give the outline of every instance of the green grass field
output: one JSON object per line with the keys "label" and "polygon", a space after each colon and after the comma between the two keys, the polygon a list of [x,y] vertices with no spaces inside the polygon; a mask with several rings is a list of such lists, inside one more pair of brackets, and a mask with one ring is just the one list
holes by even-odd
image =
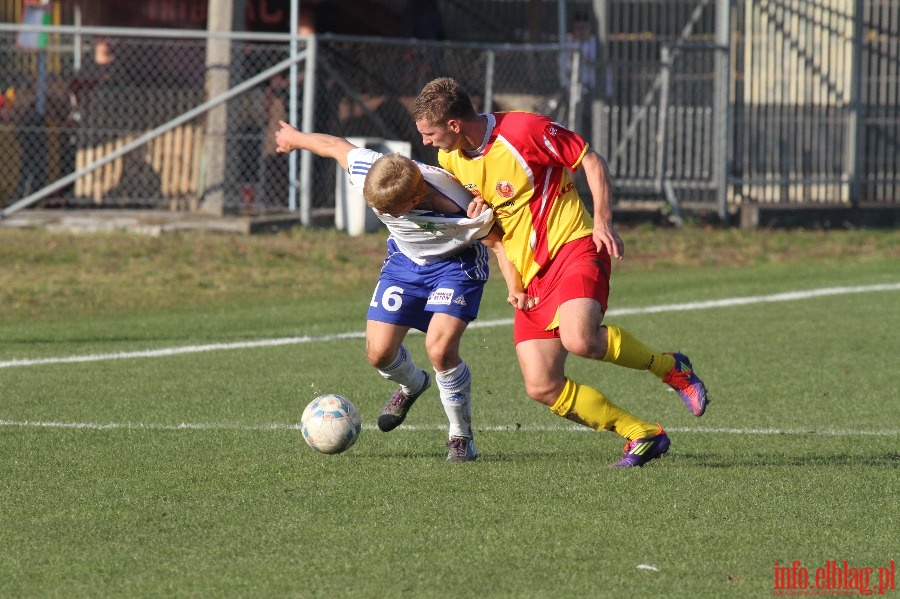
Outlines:
{"label": "green grass field", "polygon": [[[674,394],[649,374],[570,357],[569,376],[600,388],[620,405],[667,428],[673,441],[670,454],[637,471],[608,469],[622,454],[618,435],[581,430],[525,397],[511,339],[510,313],[498,276],[488,286],[481,316],[465,336],[462,351],[474,374],[474,420],[480,459],[467,465],[445,463],[445,418],[434,388],[417,403],[404,426],[386,435],[373,427],[381,406],[394,389],[366,364],[361,333],[383,242],[380,236],[353,240],[328,232],[253,239],[195,235],[152,238],[0,232],[0,539],[0,597],[772,597],[776,565],[802,564],[814,587],[816,570],[831,561],[873,570],[868,589],[900,597],[889,567],[900,555],[900,380],[897,368],[900,292],[900,233],[848,234],[633,230],[624,235],[631,254],[615,271],[608,320],[662,349],[685,351],[710,389],[712,403],[704,418],[691,417]],[[295,425],[307,401],[326,391],[349,396],[363,415],[364,431],[352,450],[334,457],[308,449]],[[411,335],[407,342],[416,360],[426,365],[422,335]],[[312,255],[316,242],[333,248]]]}

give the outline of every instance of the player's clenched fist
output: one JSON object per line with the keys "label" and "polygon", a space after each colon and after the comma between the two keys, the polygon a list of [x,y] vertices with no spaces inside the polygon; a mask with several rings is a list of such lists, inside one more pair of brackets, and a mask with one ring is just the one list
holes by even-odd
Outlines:
{"label": "player's clenched fist", "polygon": [[294,145],[291,142],[291,138],[299,132],[291,125],[283,121],[279,121],[280,129],[275,133],[276,152],[281,153],[289,153],[294,149]]}
{"label": "player's clenched fist", "polygon": [[491,207],[485,202],[483,198],[475,197],[469,204],[467,208],[467,218],[476,218]]}

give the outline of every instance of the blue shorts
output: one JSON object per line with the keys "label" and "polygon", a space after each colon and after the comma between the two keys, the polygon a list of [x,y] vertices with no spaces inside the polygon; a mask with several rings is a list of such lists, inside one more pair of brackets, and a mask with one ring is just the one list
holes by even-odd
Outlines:
{"label": "blue shorts", "polygon": [[468,323],[476,318],[488,274],[488,250],[480,243],[476,243],[457,255],[426,266],[416,264],[398,250],[390,238],[388,244],[388,256],[384,262],[379,279],[368,310],[367,319],[402,326],[408,326],[425,332],[434,313],[444,313],[458,318]]}

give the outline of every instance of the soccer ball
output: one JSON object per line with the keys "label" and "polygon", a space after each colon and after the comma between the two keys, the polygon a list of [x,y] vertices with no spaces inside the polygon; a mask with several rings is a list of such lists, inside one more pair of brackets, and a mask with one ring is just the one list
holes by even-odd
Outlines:
{"label": "soccer ball", "polygon": [[331,394],[325,394],[316,398],[307,405],[301,417],[301,431],[306,442],[312,449],[325,454],[336,454],[347,450],[356,442],[361,430],[361,418],[357,409],[351,401],[339,395]]}

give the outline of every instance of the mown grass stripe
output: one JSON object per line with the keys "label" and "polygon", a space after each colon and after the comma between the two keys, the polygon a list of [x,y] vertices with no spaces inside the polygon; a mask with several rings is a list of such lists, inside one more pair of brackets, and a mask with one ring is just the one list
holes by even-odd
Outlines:
{"label": "mown grass stripe", "polygon": [[[300,336],[228,343],[219,343],[123,352],[0,361],[0,368],[9,368],[56,364],[104,361],[127,359],[167,357],[184,354],[258,348],[364,338],[364,330],[320,336]],[[758,296],[740,297],[706,301],[609,310],[606,316],[615,316],[712,309],[764,303],[794,301],[836,295],[900,290],[900,283],[872,285],[833,287]],[[473,322],[468,328],[487,328],[512,325],[512,318]]]}

